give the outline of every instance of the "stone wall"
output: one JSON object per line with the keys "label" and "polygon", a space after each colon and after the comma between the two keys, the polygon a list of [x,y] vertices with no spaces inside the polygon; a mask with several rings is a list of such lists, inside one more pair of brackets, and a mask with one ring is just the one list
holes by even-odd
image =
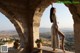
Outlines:
{"label": "stone wall", "polygon": [[[21,39],[21,43],[22,41],[25,47],[23,51],[23,53],[27,53],[25,52],[30,53],[33,51],[33,47],[36,45],[32,43],[35,43],[35,40],[39,38],[39,33],[40,19],[42,18],[40,18],[46,7],[47,8],[52,2],[56,2],[56,0],[34,0],[36,1],[32,0],[0,0],[0,11],[7,16],[9,20],[13,23]],[[79,32],[80,30],[79,25],[80,27],[79,23],[80,25],[80,9],[79,11],[80,7],[80,4],[75,4],[77,5],[66,5],[70,8],[69,9],[73,15],[74,25],[74,30],[75,44],[75,49],[76,53],[80,53],[80,49],[79,51],[80,47],[80,37],[79,39],[80,35]]]}

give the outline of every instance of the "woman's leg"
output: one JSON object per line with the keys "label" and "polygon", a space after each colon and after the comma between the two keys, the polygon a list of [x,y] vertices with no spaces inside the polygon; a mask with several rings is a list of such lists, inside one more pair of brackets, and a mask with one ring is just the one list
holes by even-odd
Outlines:
{"label": "woman's leg", "polygon": [[65,53],[64,49],[65,51],[64,44],[64,34],[58,30],[58,34],[62,37],[61,42],[61,48],[64,52]]}

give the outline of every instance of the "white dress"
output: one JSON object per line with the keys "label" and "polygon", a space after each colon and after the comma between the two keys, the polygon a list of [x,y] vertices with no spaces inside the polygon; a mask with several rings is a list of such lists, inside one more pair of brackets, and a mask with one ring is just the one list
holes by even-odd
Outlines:
{"label": "white dress", "polygon": [[[54,24],[57,23],[55,14],[53,14],[52,17],[53,23],[51,29],[51,36],[52,48],[58,48],[58,34],[56,29],[57,27],[58,26]],[[56,27],[56,28],[55,29],[55,27]]]}

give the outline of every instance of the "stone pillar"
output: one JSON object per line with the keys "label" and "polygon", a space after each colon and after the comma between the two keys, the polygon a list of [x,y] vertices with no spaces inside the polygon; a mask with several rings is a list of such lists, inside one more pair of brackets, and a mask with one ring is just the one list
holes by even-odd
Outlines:
{"label": "stone pillar", "polygon": [[34,34],[33,38],[34,42],[34,47],[36,47],[36,43],[35,42],[38,38],[39,40],[39,27],[35,26],[33,28],[33,36]]}
{"label": "stone pillar", "polygon": [[80,23],[74,23],[74,32],[75,44],[75,53],[80,53]]}
{"label": "stone pillar", "polygon": [[39,40],[39,29],[41,17],[42,13],[41,14],[42,11],[39,12],[40,8],[37,8],[35,11],[33,19],[34,20],[33,23],[33,34],[34,46],[35,48],[37,46],[35,42],[38,38]]}
{"label": "stone pillar", "polygon": [[75,53],[80,53],[80,13],[79,15],[80,11],[78,9],[80,9],[79,6],[80,8],[80,5],[70,4],[66,6],[70,7],[69,8],[69,9],[73,16],[74,24],[74,34],[75,46]]}

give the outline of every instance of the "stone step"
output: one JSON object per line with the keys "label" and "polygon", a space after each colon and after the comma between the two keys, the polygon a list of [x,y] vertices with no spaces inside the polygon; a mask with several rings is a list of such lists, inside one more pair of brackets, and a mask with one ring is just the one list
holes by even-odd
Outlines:
{"label": "stone step", "polygon": [[[41,52],[40,51],[43,53],[64,53],[63,50],[59,49],[56,49],[56,51],[53,51],[53,49],[51,47],[43,46],[40,48],[35,48],[35,52],[33,53],[37,52]],[[64,52],[67,53],[74,53],[76,52],[66,51]]]}

